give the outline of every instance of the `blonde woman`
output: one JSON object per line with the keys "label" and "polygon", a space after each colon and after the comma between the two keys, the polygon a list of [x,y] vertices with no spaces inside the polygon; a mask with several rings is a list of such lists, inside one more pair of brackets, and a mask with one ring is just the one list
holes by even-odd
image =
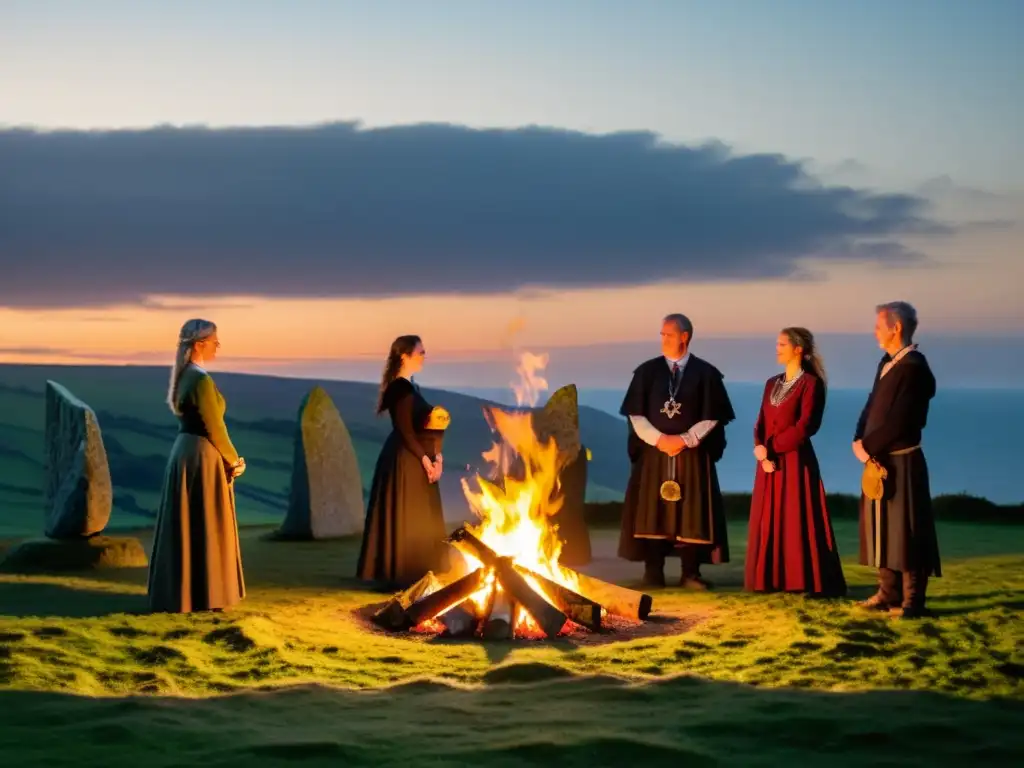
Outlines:
{"label": "blonde woman", "polygon": [[220,344],[215,323],[195,318],[182,325],[166,401],[181,425],[166,468],[161,504],[156,523],[148,586],[149,608],[155,612],[186,612],[227,609],[241,601],[245,595],[232,480],[243,473],[246,465],[233,446],[224,422],[225,401],[205,367],[215,359]]}

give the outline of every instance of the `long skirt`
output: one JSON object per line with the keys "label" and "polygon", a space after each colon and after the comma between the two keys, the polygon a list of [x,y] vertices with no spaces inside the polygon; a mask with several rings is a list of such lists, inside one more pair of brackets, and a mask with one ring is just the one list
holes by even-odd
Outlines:
{"label": "long skirt", "polygon": [[860,521],[860,564],[900,571],[917,572],[927,575],[941,576],[941,565],[931,498],[929,472],[923,451],[917,450],[909,453],[886,456],[883,462],[888,472],[883,500],[876,502],[862,495]]}
{"label": "long skirt", "polygon": [[827,509],[825,492],[814,450],[810,447],[779,456],[776,471],[768,474],[757,466],[751,505],[745,566],[745,590],[765,592],[783,591],[798,592],[825,597],[844,596],[847,588],[833,530]]}
{"label": "long skirt", "polygon": [[[415,455],[404,447],[398,433],[392,432],[385,441],[377,461],[372,481],[356,577],[387,589],[402,589],[415,583],[429,571],[441,574],[449,569],[448,546],[444,541],[447,531],[444,519],[439,485],[429,481],[422,465]],[[433,458],[439,446],[421,433],[418,438]]]}
{"label": "long skirt", "polygon": [[[618,554],[620,558],[636,562],[668,556],[683,557],[682,548],[696,550],[696,562],[704,564],[720,564],[729,562],[730,555],[723,497],[720,488],[715,463],[702,448],[684,450],[672,459],[653,446],[645,445],[633,464],[624,499]],[[677,501],[665,501],[660,494],[662,483],[671,479],[679,485],[681,498]]]}
{"label": "long skirt", "polygon": [[156,612],[189,612],[229,608],[243,600],[245,593],[233,487],[229,484],[223,457],[206,438],[187,434],[179,434],[174,442],[165,473],[162,499],[157,519],[149,574],[148,595],[150,610]]}

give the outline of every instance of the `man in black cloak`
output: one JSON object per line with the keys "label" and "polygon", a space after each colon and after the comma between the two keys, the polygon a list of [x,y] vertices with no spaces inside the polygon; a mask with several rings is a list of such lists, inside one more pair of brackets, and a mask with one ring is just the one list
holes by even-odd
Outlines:
{"label": "man in black cloak", "polygon": [[674,313],[664,318],[661,330],[662,354],[637,367],[619,412],[628,418],[628,452],[632,467],[625,498],[618,554],[626,560],[645,563],[644,585],[665,586],[664,564],[667,556],[680,556],[682,567],[681,586],[705,590],[711,585],[700,576],[701,563],[728,563],[729,555],[724,505],[715,467],[726,447],[725,425],[736,418],[720,373],[713,365],[688,352],[694,329],[688,317]]}
{"label": "man in black cloak", "polygon": [[928,468],[921,447],[922,432],[927,422],[930,401],[936,395],[936,381],[926,359],[912,340],[918,324],[916,309],[903,301],[877,306],[875,336],[885,353],[877,367],[873,387],[856,427],[852,451],[865,466],[864,489],[875,488],[868,493],[862,492],[860,515],[860,563],[879,568],[879,590],[859,606],[872,611],[892,611],[906,619],[925,615],[926,588],[929,576],[942,576],[930,491]]}

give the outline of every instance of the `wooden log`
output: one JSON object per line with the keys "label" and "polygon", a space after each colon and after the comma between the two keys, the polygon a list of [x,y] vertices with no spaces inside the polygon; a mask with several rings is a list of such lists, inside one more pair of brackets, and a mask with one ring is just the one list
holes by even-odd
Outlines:
{"label": "wooden log", "polygon": [[653,602],[652,597],[644,593],[609,583],[568,568],[562,568],[576,575],[579,593],[603,606],[609,613],[633,620],[645,620],[650,614]]}
{"label": "wooden log", "polygon": [[524,567],[516,565],[516,570],[529,579],[534,579],[550,600],[573,621],[593,631],[599,631],[601,626],[601,605],[552,580]]}
{"label": "wooden log", "polygon": [[490,548],[464,528],[459,528],[449,536],[449,541],[461,548],[464,547],[487,567],[493,568],[498,581],[511,599],[523,607],[547,637],[553,638],[560,632],[566,621],[566,615],[556,608],[530,586],[525,579],[515,568],[511,559],[499,556]]}
{"label": "wooden log", "polygon": [[419,599],[405,610],[407,626],[414,627],[424,621],[434,618],[451,607],[466,599],[484,586],[487,573],[487,568],[479,568],[436,591]]}
{"label": "wooden log", "polygon": [[494,589],[493,598],[489,614],[483,626],[482,634],[485,639],[492,640],[503,640],[512,639],[514,632],[515,605],[508,593],[500,589]]}
{"label": "wooden log", "polygon": [[467,598],[443,613],[436,618],[445,626],[445,635],[452,637],[468,637],[475,634],[479,621],[475,607],[471,605],[472,601]]}
{"label": "wooden log", "polygon": [[428,571],[426,575],[409,588],[395,595],[379,610],[375,613],[372,619],[378,625],[391,630],[400,630],[408,628],[406,621],[406,611],[410,605],[421,598],[441,588],[442,584],[436,575],[432,571]]}

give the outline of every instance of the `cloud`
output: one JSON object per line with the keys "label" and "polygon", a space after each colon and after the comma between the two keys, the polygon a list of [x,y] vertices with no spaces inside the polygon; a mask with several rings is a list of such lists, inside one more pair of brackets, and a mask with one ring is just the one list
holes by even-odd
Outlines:
{"label": "cloud", "polygon": [[688,281],[766,279],[799,273],[808,259],[911,263],[919,257],[899,244],[903,235],[949,233],[949,228],[931,219],[924,198],[910,194],[883,194],[819,181],[800,163],[775,154],[736,155],[719,143],[693,147],[668,144],[652,133],[585,134],[545,128],[479,130],[450,125],[419,125],[365,130],[353,123],[310,127],[223,129],[161,127],[143,131],[49,132],[0,130],[0,304],[12,306],[79,306],[146,301],[151,295],[333,297],[468,292],[484,293]]}
{"label": "cloud", "polygon": [[950,198],[955,200],[978,203],[990,203],[1004,199],[1004,195],[990,191],[957,183],[949,175],[943,174],[926,180],[917,188],[920,194],[929,198]]}
{"label": "cloud", "polygon": [[0,348],[0,356],[11,357],[44,358],[48,359],[57,358],[63,358],[95,362],[128,361],[135,363],[162,363],[174,354],[165,351],[113,352],[104,353],[81,351],[72,348],[44,346],[6,346]]}

